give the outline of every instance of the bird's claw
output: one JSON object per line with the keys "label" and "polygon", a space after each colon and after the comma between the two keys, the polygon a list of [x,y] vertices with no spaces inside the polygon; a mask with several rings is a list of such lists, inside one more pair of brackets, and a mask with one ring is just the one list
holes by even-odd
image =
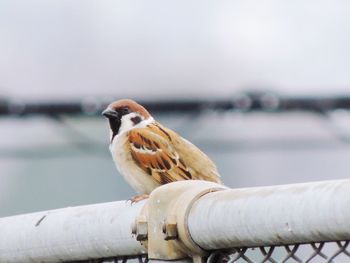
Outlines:
{"label": "bird's claw", "polygon": [[137,203],[145,199],[149,198],[149,195],[147,194],[141,194],[143,195],[138,195],[133,197],[126,201],[127,202],[131,201],[130,202],[132,206],[133,203]]}

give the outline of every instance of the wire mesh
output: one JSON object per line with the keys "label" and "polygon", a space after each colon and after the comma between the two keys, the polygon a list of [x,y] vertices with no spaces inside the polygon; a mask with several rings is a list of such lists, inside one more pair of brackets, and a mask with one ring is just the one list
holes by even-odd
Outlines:
{"label": "wire mesh", "polygon": [[291,263],[297,262],[298,263],[319,263],[317,262],[341,263],[350,262],[349,241],[338,241],[334,242],[323,242],[303,244],[264,247],[248,248],[235,248],[230,250],[213,252],[208,258],[207,263],[219,263],[263,263],[267,262],[274,263],[282,263],[286,262]]}
{"label": "wire mesh", "polygon": [[[275,246],[270,246],[250,248],[236,248],[228,250],[222,250],[211,253],[207,260],[207,263],[287,263],[346,263],[350,262],[350,252],[349,241],[336,241],[332,242],[319,242],[303,244],[298,244]],[[137,256],[132,256],[116,257],[100,259],[94,259],[83,261],[75,261],[69,263],[148,263],[149,261],[147,255],[139,255]]]}

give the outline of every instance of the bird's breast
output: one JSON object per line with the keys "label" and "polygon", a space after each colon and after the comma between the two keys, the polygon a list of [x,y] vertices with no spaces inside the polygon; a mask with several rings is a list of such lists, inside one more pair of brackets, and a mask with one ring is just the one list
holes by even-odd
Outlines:
{"label": "bird's breast", "polygon": [[153,178],[138,166],[132,157],[130,150],[130,146],[128,141],[128,137],[127,133],[116,136],[110,146],[110,150],[114,161],[119,172],[129,184],[137,193],[142,194],[148,194],[157,187],[160,185]]}

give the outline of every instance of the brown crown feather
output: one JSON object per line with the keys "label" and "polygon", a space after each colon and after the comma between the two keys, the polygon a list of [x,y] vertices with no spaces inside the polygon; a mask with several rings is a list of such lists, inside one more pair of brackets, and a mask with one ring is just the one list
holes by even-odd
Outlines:
{"label": "brown crown feather", "polygon": [[127,107],[130,111],[139,113],[140,114],[146,119],[147,119],[152,116],[150,114],[142,105],[141,105],[134,101],[130,99],[121,99],[110,104],[109,107],[110,108],[116,110],[120,109],[121,108]]}

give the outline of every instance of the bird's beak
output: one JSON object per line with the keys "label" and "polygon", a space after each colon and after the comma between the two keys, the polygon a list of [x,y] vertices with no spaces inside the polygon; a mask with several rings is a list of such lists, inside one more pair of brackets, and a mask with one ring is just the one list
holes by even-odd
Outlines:
{"label": "bird's beak", "polygon": [[119,118],[119,116],[118,112],[109,108],[105,109],[102,113],[102,115],[106,117],[107,118]]}

